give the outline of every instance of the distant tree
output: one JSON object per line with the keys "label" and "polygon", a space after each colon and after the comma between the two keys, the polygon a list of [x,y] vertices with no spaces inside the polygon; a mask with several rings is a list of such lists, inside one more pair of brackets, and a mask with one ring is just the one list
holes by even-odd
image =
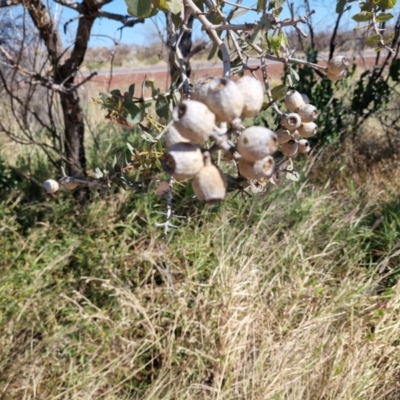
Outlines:
{"label": "distant tree", "polygon": [[[0,120],[0,129],[6,132],[14,139],[22,143],[40,145],[47,153],[51,161],[57,164],[59,155],[64,160],[69,174],[73,176],[84,176],[86,172],[86,161],[84,145],[85,124],[81,101],[77,90],[83,82],[76,82],[77,74],[84,60],[94,21],[99,18],[106,18],[121,22],[122,27],[130,28],[145,20],[103,11],[102,7],[113,0],[85,0],[78,2],[67,0],[54,0],[57,4],[75,11],[78,24],[72,48],[66,48],[61,40],[60,27],[51,11],[51,3],[40,0],[0,0],[0,9],[7,10],[13,7],[13,16],[18,15],[18,24],[3,12],[0,27],[0,59],[2,67],[0,71],[0,80],[4,90],[9,94],[7,106],[15,121],[14,125],[18,125],[18,133],[13,130],[12,125]],[[38,127],[51,137],[52,144],[37,137],[32,127]],[[58,101],[62,112],[62,121],[56,121],[55,106]],[[64,130],[60,131],[60,122]],[[38,91],[38,87],[45,88]]]}

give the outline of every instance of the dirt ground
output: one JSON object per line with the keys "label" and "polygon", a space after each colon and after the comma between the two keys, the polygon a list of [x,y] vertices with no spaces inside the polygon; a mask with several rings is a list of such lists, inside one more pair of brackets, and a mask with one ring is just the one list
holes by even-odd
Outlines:
{"label": "dirt ground", "polygon": [[[171,82],[167,66],[163,67],[155,67],[149,66],[147,71],[144,67],[137,71],[128,72],[127,70],[114,70],[112,75],[107,71],[103,71],[86,83],[83,87],[81,94],[87,101],[97,97],[100,92],[108,92],[115,89],[119,89],[123,92],[128,90],[128,87],[132,84],[136,85],[135,95],[140,96],[140,86],[144,80],[149,80],[154,82],[155,86],[163,91],[167,90]],[[195,80],[200,77],[209,74],[218,76],[222,74],[222,63],[213,65],[204,63],[192,64],[191,79]],[[268,75],[272,81],[280,79],[283,72],[283,63],[273,63],[268,66]],[[375,61],[375,57],[369,56],[362,59],[360,58],[355,59],[355,62],[364,69],[373,65]],[[257,69],[256,74],[261,79],[261,71]],[[145,94],[146,97],[150,95],[150,91],[148,88]],[[324,65],[324,61],[319,62]]]}

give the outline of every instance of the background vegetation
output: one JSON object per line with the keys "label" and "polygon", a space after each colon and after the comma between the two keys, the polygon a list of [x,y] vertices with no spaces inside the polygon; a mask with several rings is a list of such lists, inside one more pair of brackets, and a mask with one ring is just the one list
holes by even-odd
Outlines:
{"label": "background vegetation", "polygon": [[[174,195],[174,210],[185,217],[169,242],[163,240],[161,231],[153,225],[163,217],[153,212],[164,208],[164,199],[154,194],[156,184],[143,191],[107,191],[98,194],[92,203],[80,207],[66,191],[55,198],[48,198],[34,182],[27,180],[3,163],[0,170],[0,220],[1,276],[0,280],[1,396],[5,399],[31,398],[66,399],[194,399],[198,398],[313,399],[397,399],[399,391],[399,301],[400,221],[398,148],[392,148],[384,137],[374,134],[373,122],[359,128],[365,134],[356,142],[327,146],[304,163],[301,182],[267,188],[267,192],[244,201],[233,194],[220,206],[204,206],[191,199],[189,186],[178,189]],[[123,149],[126,141],[140,145],[130,130],[117,130],[109,125],[95,130],[100,149],[90,149],[92,166],[100,161],[100,155],[111,158],[106,148]],[[41,181],[50,174],[48,163],[39,152],[19,149],[20,156],[15,165]],[[3,147],[3,158],[17,151],[14,144]],[[376,154],[373,163],[368,152]]]}
{"label": "background vegetation", "polygon": [[[399,400],[400,396],[400,197],[400,95],[398,86],[400,65],[394,56],[386,62],[383,55],[370,70],[354,69],[346,81],[334,84],[302,67],[295,70],[300,76],[299,90],[306,92],[321,111],[320,128],[309,157],[295,160],[301,178],[299,182],[286,181],[280,186],[267,185],[264,192],[243,198],[239,191],[232,189],[224,203],[207,207],[194,199],[190,184],[174,185],[173,212],[187,218],[176,220],[180,227],[166,238],[155,224],[164,221],[165,197],[156,195],[156,188],[165,176],[154,164],[150,176],[143,177],[146,169],[130,169],[128,176],[134,181],[141,179],[147,183],[124,191],[119,187],[92,189],[90,201],[79,203],[68,191],[46,196],[40,184],[46,179],[59,174],[60,159],[50,163],[42,145],[27,146],[0,135],[0,399],[252,399],[256,400],[343,399]],[[140,129],[120,126],[107,120],[94,104],[85,115],[87,172],[93,174],[97,166],[131,157],[126,145],[156,153],[160,146],[145,140]],[[21,126],[29,126],[37,140],[48,138],[34,121],[27,119]],[[307,57],[312,61],[322,49],[315,43],[304,42]],[[260,114],[254,122],[275,124],[269,111]],[[130,54],[121,53],[115,61],[123,67]],[[16,119],[2,107],[3,118]],[[151,55],[158,57],[160,46]],[[21,127],[15,119],[15,132]]]}

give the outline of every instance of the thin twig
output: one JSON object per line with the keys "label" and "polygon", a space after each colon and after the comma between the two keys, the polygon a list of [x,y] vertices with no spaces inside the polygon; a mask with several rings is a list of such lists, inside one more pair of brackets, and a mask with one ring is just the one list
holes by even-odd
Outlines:
{"label": "thin twig", "polygon": [[205,16],[193,1],[194,0],[184,0],[185,5],[190,9],[193,14],[201,23],[210,37],[219,48],[221,52],[223,61],[223,76],[228,77],[230,76],[230,60],[228,51],[225,44],[218,35],[215,29],[213,29],[213,25],[209,22]]}
{"label": "thin twig", "polygon": [[156,223],[155,226],[158,227],[163,227],[164,229],[164,239],[168,238],[167,237],[168,232],[169,228],[173,228],[176,229],[179,227],[171,223],[171,219],[175,217],[176,218],[186,218],[182,216],[178,216],[174,215],[172,208],[172,190],[174,178],[170,175],[169,182],[169,189],[166,193],[167,199],[167,209],[166,213],[162,213],[166,216],[166,221],[163,223]]}

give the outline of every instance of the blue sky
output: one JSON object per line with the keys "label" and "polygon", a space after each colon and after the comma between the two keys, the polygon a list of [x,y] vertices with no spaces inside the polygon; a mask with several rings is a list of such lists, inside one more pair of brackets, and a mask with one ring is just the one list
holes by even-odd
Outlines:
{"label": "blue sky", "polygon": [[[121,31],[117,29],[122,25],[120,23],[106,19],[97,19],[93,28],[92,33],[91,46],[113,46],[113,39],[122,44],[131,44],[144,45],[159,40],[156,24],[162,29],[164,21],[163,13],[159,13],[155,20],[146,20],[144,24],[139,24],[133,28],[126,28]],[[329,31],[334,26],[336,15],[335,10],[336,4],[336,0],[310,0],[311,8],[315,9],[316,13],[312,16],[314,28],[318,31]],[[51,0],[47,0],[48,4],[60,25],[60,30],[62,33],[64,23],[77,15],[74,11],[61,6],[55,3]],[[124,0],[114,0],[102,9],[112,12],[125,15],[127,9]],[[63,39],[66,45],[71,44],[75,34],[77,25],[76,21],[68,24],[66,36],[63,33]],[[341,27],[347,30],[352,29],[355,25],[350,17],[357,9],[357,5],[351,10],[342,21]],[[234,20],[234,23],[253,22],[259,18],[256,13],[249,12],[243,16]],[[294,0],[295,6],[299,15],[304,15],[303,0]],[[255,6],[256,0],[243,0],[241,4],[250,7]],[[289,7],[286,5],[281,17],[284,18],[289,17]],[[200,38],[204,33],[200,32],[199,26],[195,27],[195,37]],[[398,13],[400,8],[400,2],[391,13]],[[11,14],[18,11],[10,9]]]}
{"label": "blue sky", "polygon": [[[144,24],[140,24],[133,28],[126,28],[122,30],[122,37],[119,28],[121,24],[117,22],[105,19],[98,19],[93,29],[93,37],[91,41],[91,46],[112,45],[114,42],[105,36],[111,37],[121,43],[143,45],[159,40],[156,25],[162,28],[164,21],[164,15],[160,12],[154,21],[146,20]],[[335,18],[335,10],[336,2],[331,0],[310,0],[311,6],[316,12],[313,17],[313,21],[315,25],[316,29],[327,30],[334,24]],[[124,0],[115,0],[104,7],[104,10],[120,14],[126,14],[126,6]],[[59,19],[62,23],[76,16],[76,12],[60,7],[53,8],[56,13],[62,12]],[[248,22],[253,22],[258,18],[256,13],[249,12],[233,21],[237,23]],[[72,23],[68,25],[67,35],[63,38],[67,43],[72,41],[76,30],[76,23]],[[294,2],[301,16],[305,13],[301,6],[304,1],[298,0]],[[243,0],[242,4],[249,7],[254,6],[257,0]],[[281,16],[284,18],[289,16],[289,11],[287,6]],[[197,38],[204,34],[199,29],[195,29]],[[349,18],[346,18],[343,25],[349,24]]]}

